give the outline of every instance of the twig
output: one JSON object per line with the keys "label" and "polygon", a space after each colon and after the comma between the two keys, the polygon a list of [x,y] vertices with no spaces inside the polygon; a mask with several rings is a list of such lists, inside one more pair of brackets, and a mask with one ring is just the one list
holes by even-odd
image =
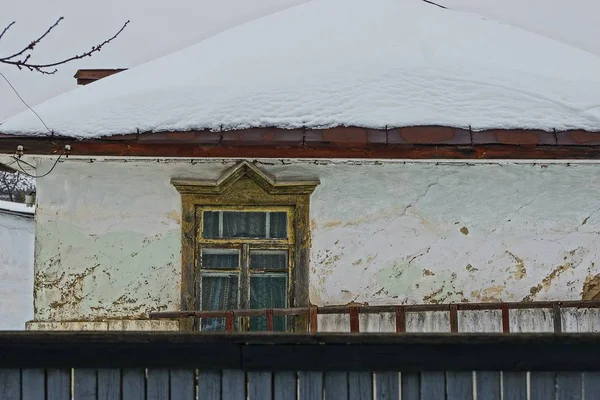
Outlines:
{"label": "twig", "polygon": [[33,41],[27,46],[20,51],[10,56],[6,57],[0,58],[0,62],[4,62],[16,57],[17,57],[22,54],[29,50],[33,50],[33,48],[53,30],[64,18],[65,17],[60,17],[53,25],[48,28],[44,34],[38,38]]}
{"label": "twig", "polygon": [[10,56],[6,57],[0,58],[0,63],[3,63],[16,66],[20,69],[24,68],[44,74],[52,75],[58,70],[55,68],[49,71],[48,68],[55,67],[76,60],[91,56],[95,53],[99,52],[105,45],[111,42],[122,33],[129,23],[129,20],[125,22],[118,32],[108,39],[97,45],[93,46],[91,50],[56,62],[41,64],[33,64],[29,62],[31,54],[27,54],[23,59],[14,60],[14,58],[22,55],[28,51],[33,50],[36,45],[45,37],[62,21],[63,17],[61,17],[41,36],[32,42],[26,47],[20,51]]}
{"label": "twig", "polygon": [[2,39],[2,38],[7,31],[15,24],[15,21],[12,21],[8,26],[4,28],[4,29],[0,35],[0,39]]}
{"label": "twig", "polygon": [[421,0],[427,3],[431,4],[444,9],[446,9],[448,8],[444,6],[436,3],[432,1],[428,0]]}

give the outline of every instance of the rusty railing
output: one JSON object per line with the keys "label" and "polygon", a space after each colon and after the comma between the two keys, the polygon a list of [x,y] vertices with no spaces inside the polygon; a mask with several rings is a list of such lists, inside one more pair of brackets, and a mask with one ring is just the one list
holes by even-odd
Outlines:
{"label": "rusty railing", "polygon": [[361,305],[327,306],[320,307],[314,306],[308,307],[230,310],[206,311],[177,311],[153,312],[148,315],[150,319],[225,318],[225,331],[233,333],[235,325],[235,318],[242,317],[266,317],[266,325],[267,331],[274,331],[273,316],[300,316],[309,317],[309,332],[318,332],[318,315],[349,314],[350,326],[350,332],[356,333],[360,332],[359,314],[370,314],[391,313],[395,314],[396,328],[397,333],[406,333],[406,313],[434,311],[444,311],[449,312],[450,333],[458,333],[458,311],[491,310],[501,310],[502,332],[510,334],[510,310],[525,309],[552,309],[554,333],[562,333],[561,309],[570,308],[600,308],[600,301],[538,301],[533,302],[472,303],[445,304],[395,305],[379,305],[375,306]]}

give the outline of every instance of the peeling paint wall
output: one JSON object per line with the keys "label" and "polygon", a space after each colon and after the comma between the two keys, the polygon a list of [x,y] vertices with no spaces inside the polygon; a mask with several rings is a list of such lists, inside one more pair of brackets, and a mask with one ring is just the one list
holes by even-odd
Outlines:
{"label": "peeling paint wall", "polygon": [[[556,300],[596,298],[600,292],[598,262],[600,239],[600,164],[477,164],[431,163],[262,160],[257,166],[281,179],[321,179],[311,199],[311,232],[310,299],[316,305],[345,304],[353,301],[367,304]],[[179,308],[181,259],[180,232],[180,196],[169,182],[171,178],[215,179],[235,161],[206,160],[197,162],[107,161],[88,163],[72,160],[60,164],[52,174],[38,182],[35,287],[35,319],[42,321],[125,317],[134,318],[156,310],[171,310]],[[39,169],[50,166],[46,160]]]}
{"label": "peeling paint wall", "polygon": [[0,330],[25,330],[25,322],[33,318],[33,270],[34,222],[33,217],[20,216],[0,211]]}

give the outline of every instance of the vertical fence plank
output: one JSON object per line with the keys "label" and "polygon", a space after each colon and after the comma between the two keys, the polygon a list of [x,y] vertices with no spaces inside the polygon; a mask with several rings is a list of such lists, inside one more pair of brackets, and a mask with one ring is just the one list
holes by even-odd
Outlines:
{"label": "vertical fence plank", "polygon": [[555,393],[556,381],[556,377],[555,373],[551,372],[530,372],[530,400],[537,400],[554,399]]}
{"label": "vertical fence plank", "polygon": [[272,400],[272,374],[269,372],[248,372],[248,392],[250,400]]}
{"label": "vertical fence plank", "polygon": [[325,398],[328,400],[348,400],[348,372],[325,372]]}
{"label": "vertical fence plank", "polygon": [[47,400],[67,400],[71,399],[71,369],[48,369],[46,377]]}
{"label": "vertical fence plank", "polygon": [[0,369],[0,398],[8,400],[21,400],[21,371],[18,369]]}
{"label": "vertical fence plank", "polygon": [[582,373],[578,372],[560,372],[556,374],[557,380],[557,400],[583,400],[582,391]]}
{"label": "vertical fence plank", "polygon": [[501,383],[500,372],[490,371],[477,371],[476,374],[477,400],[501,400]]}
{"label": "vertical fence plank", "polygon": [[555,302],[554,301],[552,308],[553,319],[554,329],[554,333],[561,333],[562,331],[562,320],[560,304]]}
{"label": "vertical fence plank", "polygon": [[527,372],[503,372],[503,400],[527,400]]}
{"label": "vertical fence plank", "polygon": [[169,369],[148,369],[147,373],[146,394],[146,400],[160,400],[169,398]]}
{"label": "vertical fence plank", "polygon": [[195,399],[195,370],[191,369],[172,369],[170,372],[170,400],[191,400]]}
{"label": "vertical fence plank", "polygon": [[349,372],[348,375],[349,400],[363,400],[367,399],[369,400],[373,399],[373,377],[372,373],[368,372]]}
{"label": "vertical fence plank", "polygon": [[275,372],[273,377],[274,383],[274,400],[295,400],[297,393],[297,377],[295,372]]}
{"label": "vertical fence plank", "polygon": [[121,371],[118,369],[97,369],[98,395],[98,400],[120,400],[121,388]]}
{"label": "vertical fence plank", "polygon": [[587,400],[599,398],[600,400],[600,372],[584,372],[584,398]]}
{"label": "vertical fence plank", "polygon": [[22,391],[23,399],[32,400],[45,400],[45,369],[23,369],[21,373]]}
{"label": "vertical fence plank", "polygon": [[420,400],[420,373],[404,373],[404,371],[401,375],[401,388],[402,400]]}
{"label": "vertical fence plank", "polygon": [[445,372],[421,372],[421,400],[436,400],[445,398],[445,391],[446,387]]}
{"label": "vertical fence plank", "polygon": [[446,392],[447,400],[467,400],[473,398],[473,372],[446,372]]}
{"label": "vertical fence plank", "polygon": [[84,369],[74,369],[74,400],[96,400],[97,394],[97,373],[96,369]]}
{"label": "vertical fence plank", "polygon": [[122,385],[123,399],[132,400],[145,400],[145,369],[124,369],[122,372]]}
{"label": "vertical fence plank", "polygon": [[199,398],[203,400],[221,400],[221,373],[217,371],[200,371],[198,378],[198,388]]}
{"label": "vertical fence plank", "polygon": [[304,371],[299,373],[299,400],[322,400],[323,384],[323,372]]}
{"label": "vertical fence plank", "polygon": [[222,399],[241,400],[246,400],[246,379],[244,371],[238,370],[222,370]]}
{"label": "vertical fence plank", "polygon": [[398,400],[400,393],[399,386],[399,372],[375,372],[376,399],[379,400],[391,400],[389,399]]}

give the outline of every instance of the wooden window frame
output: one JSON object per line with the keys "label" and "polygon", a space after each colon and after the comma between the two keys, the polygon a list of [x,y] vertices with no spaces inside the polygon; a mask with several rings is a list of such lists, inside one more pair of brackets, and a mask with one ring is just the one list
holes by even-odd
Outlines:
{"label": "wooden window frame", "polygon": [[[202,295],[202,278],[206,276],[237,275],[238,285],[237,301],[241,309],[250,308],[251,296],[250,290],[251,286],[251,277],[262,275],[266,276],[270,274],[285,275],[286,281],[286,302],[288,306],[293,303],[293,282],[292,277],[294,269],[294,245],[295,241],[294,222],[294,208],[287,206],[196,206],[196,255],[202,255],[203,248],[212,249],[234,249],[238,251],[238,265],[235,269],[227,268],[206,268],[196,259],[200,274],[196,289],[197,293],[198,309],[204,309],[201,303]],[[203,219],[206,211],[270,212],[284,212],[286,216],[286,233],[285,238],[229,238],[225,237],[213,238],[206,238],[203,234]],[[253,251],[265,251],[285,251],[287,263],[285,269],[271,270],[250,270],[250,258]],[[244,317],[237,321],[243,331],[250,331],[250,318]]]}
{"label": "wooden window frame", "polygon": [[[290,210],[292,216],[288,220],[288,230],[293,236],[292,254],[289,261],[292,266],[289,272],[289,292],[288,303],[289,307],[304,307],[309,305],[309,290],[310,214],[309,206],[311,194],[319,184],[319,180],[285,181],[278,181],[259,169],[253,164],[243,160],[216,180],[172,179],[171,182],[181,195],[182,209],[182,252],[181,311],[199,310],[199,296],[200,274],[198,263],[200,255],[198,242],[202,229],[200,212],[205,209],[255,209],[260,208],[267,209],[286,208]],[[195,330],[199,328],[198,322],[188,318],[180,321],[180,330]],[[304,325],[305,321],[299,321],[300,325]],[[305,329],[297,325],[297,329]]]}

